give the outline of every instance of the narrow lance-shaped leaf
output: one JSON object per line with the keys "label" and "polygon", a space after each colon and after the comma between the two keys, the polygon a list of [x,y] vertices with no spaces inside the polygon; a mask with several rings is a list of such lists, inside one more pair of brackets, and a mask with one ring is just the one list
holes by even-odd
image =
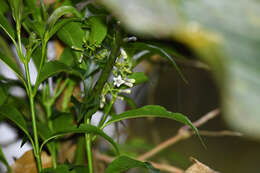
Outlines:
{"label": "narrow lance-shaped leaf", "polygon": [[135,168],[146,168],[151,173],[160,173],[160,171],[154,168],[150,163],[146,162],[142,162],[138,160],[136,160],[126,156],[119,156],[119,157],[114,160],[114,161],[110,163],[108,167],[105,171],[105,173],[119,173],[124,172],[130,169]]}
{"label": "narrow lance-shaped leaf", "polygon": [[[141,51],[146,50],[150,52],[150,53],[157,54],[166,59],[170,62],[179,74],[183,80],[187,83],[188,83],[181,71],[179,67],[177,65],[173,59],[166,51],[159,47],[154,45],[145,43],[138,42],[136,43],[132,43],[133,48],[137,50],[143,50]],[[135,59],[136,63],[136,64],[140,63],[141,59],[142,61],[142,56],[139,56],[138,59]]]}
{"label": "narrow lance-shaped leaf", "polygon": [[7,20],[4,16],[4,15],[0,13],[0,27],[3,29],[13,42],[15,42],[15,34],[14,30],[10,24],[9,24]]}
{"label": "narrow lance-shaped leaf", "polygon": [[24,84],[26,83],[24,77],[21,72],[17,65],[12,59],[12,58],[9,57],[2,52],[1,51],[0,49],[0,60],[2,60],[9,68],[15,72],[17,76]]}
{"label": "narrow lance-shaped leaf", "polygon": [[37,91],[39,87],[39,86],[42,82],[50,77],[55,75],[61,72],[67,72],[71,70],[71,68],[64,64],[60,62],[56,61],[49,61],[51,62],[47,62],[43,67],[40,74],[39,75],[38,80],[36,82],[34,89],[34,93],[35,95]]}
{"label": "narrow lance-shaped leaf", "polygon": [[95,126],[89,125],[82,125],[79,127],[73,126],[67,127],[67,129],[60,132],[58,132],[49,137],[45,140],[43,142],[40,148],[41,151],[43,147],[43,146],[50,141],[56,138],[64,136],[71,133],[90,133],[90,134],[102,136],[104,138],[113,145],[115,149],[117,154],[119,153],[119,150],[117,145],[112,138],[107,135],[101,130]]}
{"label": "narrow lance-shaped leaf", "polygon": [[66,19],[62,19],[60,20],[51,28],[50,29],[48,32],[47,40],[48,39],[49,39],[60,29],[65,25],[68,23],[73,22],[79,21],[81,19],[75,18],[70,18]]}
{"label": "narrow lance-shaped leaf", "polygon": [[9,165],[2,150],[1,145],[0,148],[0,161],[6,166],[9,173],[12,173],[11,167]]}
{"label": "narrow lance-shaped leaf", "polygon": [[52,13],[47,22],[48,28],[52,28],[56,22],[57,22],[60,17],[66,14],[67,14],[71,13],[80,18],[81,18],[81,15],[74,7],[70,6],[62,6],[58,8]]}
{"label": "narrow lance-shaped leaf", "polygon": [[10,120],[16,124],[25,134],[28,138],[32,144],[33,145],[34,145],[33,141],[29,133],[26,123],[25,119],[24,119],[22,114],[14,107],[9,105],[4,105],[0,107],[0,116],[1,118],[5,118]]}
{"label": "narrow lance-shaped leaf", "polygon": [[127,111],[122,113],[118,115],[113,115],[111,119],[102,127],[104,127],[112,123],[127,119],[135,118],[150,117],[166,118],[175,120],[184,124],[188,125],[193,129],[200,139],[203,145],[205,145],[204,144],[201,138],[197,129],[188,118],[184,115],[180,113],[175,113],[168,111],[164,108],[160,106],[156,105],[149,105],[136,109]]}

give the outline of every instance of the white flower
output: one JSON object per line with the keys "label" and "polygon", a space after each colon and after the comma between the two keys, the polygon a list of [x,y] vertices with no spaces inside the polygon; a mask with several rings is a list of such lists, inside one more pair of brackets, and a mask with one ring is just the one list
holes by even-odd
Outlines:
{"label": "white flower", "polygon": [[127,82],[134,84],[136,82],[135,79],[126,79],[126,83]]}
{"label": "white flower", "polygon": [[131,92],[131,90],[129,89],[121,89],[120,92],[123,93],[130,94]]}
{"label": "white flower", "polygon": [[131,87],[129,88],[133,87],[133,83],[129,82],[125,82],[124,84],[129,87]]}
{"label": "white flower", "polygon": [[113,78],[114,84],[113,82],[114,86],[119,87],[126,82],[122,79],[121,75],[117,75],[119,76]]}
{"label": "white flower", "polygon": [[120,52],[123,59],[127,59],[127,55],[124,49],[120,48]]}

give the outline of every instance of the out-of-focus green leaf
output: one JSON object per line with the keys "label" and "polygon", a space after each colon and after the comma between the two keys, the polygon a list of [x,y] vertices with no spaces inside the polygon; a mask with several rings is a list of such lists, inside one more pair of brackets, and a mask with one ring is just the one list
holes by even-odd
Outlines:
{"label": "out-of-focus green leaf", "polygon": [[25,0],[26,6],[29,8],[30,12],[32,15],[35,21],[41,21],[42,19],[41,15],[41,11],[38,5],[37,4],[38,1],[36,0]]}
{"label": "out-of-focus green leaf", "polygon": [[148,169],[150,173],[160,173],[160,171],[159,170],[154,168],[151,164],[147,162],[143,162],[130,158],[126,156],[119,156],[119,157],[114,160],[114,161],[110,163],[108,167],[105,171],[105,173],[121,173],[133,168],[144,168]]}
{"label": "out-of-focus green leaf", "polygon": [[9,24],[7,20],[4,16],[4,15],[0,13],[0,26],[6,33],[14,42],[15,38],[15,34],[14,30],[10,24]]}
{"label": "out-of-focus green leaf", "polygon": [[158,37],[166,37],[176,40],[185,44],[192,49],[204,60],[210,65],[222,92],[222,102],[224,117],[232,127],[252,137],[260,139],[260,128],[259,124],[260,120],[260,84],[259,80],[260,70],[260,63],[259,59],[260,55],[259,49],[260,35],[260,25],[259,21],[260,15],[260,2],[255,0],[237,0],[235,3],[231,0],[224,0],[212,1],[208,0],[184,1],[165,0],[161,1],[149,0],[133,0],[129,1],[123,0],[101,0],[104,5],[114,13],[127,28],[138,33]]}
{"label": "out-of-focus green leaf", "polygon": [[73,125],[73,114],[69,113],[61,113],[59,116],[54,119],[53,120],[53,124],[54,130],[55,132],[59,132],[68,129],[66,128]]}
{"label": "out-of-focus green leaf", "polygon": [[73,65],[74,60],[73,53],[72,49],[68,47],[65,47],[60,57],[59,56],[59,61],[69,66]]}
{"label": "out-of-focus green leaf", "polygon": [[57,22],[59,18],[66,14],[70,14],[71,13],[80,18],[81,18],[81,15],[74,7],[70,6],[62,6],[58,8],[51,14],[51,15],[48,20],[47,23],[48,28],[52,28],[56,22]]}
{"label": "out-of-focus green leaf", "polygon": [[103,22],[102,17],[98,16],[94,16],[90,18],[89,19],[90,26],[90,30],[89,41],[90,45],[100,45],[105,38],[107,33],[107,27]]}
{"label": "out-of-focus green leaf", "polygon": [[147,81],[148,81],[148,77],[142,72],[136,72],[132,74],[127,78],[131,79],[135,79],[135,83],[133,84],[137,85],[141,83],[143,83]]}
{"label": "out-of-focus green leaf", "polygon": [[22,114],[14,107],[9,105],[4,105],[0,106],[0,117],[8,119],[15,123],[26,135],[32,144],[33,144],[33,141],[29,133],[26,123],[25,119],[24,119]]}
{"label": "out-of-focus green leaf", "polygon": [[5,2],[7,1],[1,1],[0,12],[0,14],[5,14],[9,9],[9,7],[7,3]]}
{"label": "out-of-focus green leaf", "polygon": [[56,168],[48,168],[44,169],[41,173],[88,173],[89,171],[88,166],[72,165],[67,165],[63,164],[61,165],[57,165],[59,166],[55,169]]}
{"label": "out-of-focus green leaf", "polygon": [[16,63],[14,62],[12,58],[8,57],[8,56],[1,52],[1,49],[0,51],[0,60],[2,60],[10,69],[14,71],[17,76],[24,84],[26,83],[24,77]]}
{"label": "out-of-focus green leaf", "polygon": [[89,125],[81,125],[80,127],[72,126],[67,127],[67,129],[63,129],[61,132],[57,132],[53,134],[48,139],[44,140],[40,148],[41,149],[45,144],[51,140],[55,139],[62,136],[72,133],[90,133],[90,134],[102,136],[104,138],[113,145],[117,153],[119,153],[118,147],[117,145],[112,138],[107,135],[101,130],[95,126]]}
{"label": "out-of-focus green leaf", "polygon": [[127,111],[122,113],[118,115],[113,115],[111,119],[105,123],[104,127],[112,123],[114,123],[122,120],[134,118],[152,117],[165,118],[172,119],[187,125],[191,127],[199,137],[202,143],[203,144],[204,144],[201,139],[201,138],[197,129],[188,118],[184,115],[180,113],[173,113],[167,110],[161,106],[155,105],[149,105],[136,109]]}
{"label": "out-of-focus green leaf", "polygon": [[0,102],[0,106],[4,104],[8,97],[8,90],[6,90],[6,89],[3,85],[2,87],[2,83],[0,83],[0,99],[1,97]]}
{"label": "out-of-focus green leaf", "polygon": [[2,150],[2,148],[0,145],[0,161],[6,166],[9,173],[13,172],[11,170],[11,169],[10,165],[8,163]]}
{"label": "out-of-focus green leaf", "polygon": [[39,86],[42,82],[50,77],[58,74],[59,73],[64,72],[68,72],[72,69],[71,68],[64,64],[58,61],[52,61],[48,62],[44,65],[40,74],[39,73],[39,77],[35,84],[34,91],[35,94]]}

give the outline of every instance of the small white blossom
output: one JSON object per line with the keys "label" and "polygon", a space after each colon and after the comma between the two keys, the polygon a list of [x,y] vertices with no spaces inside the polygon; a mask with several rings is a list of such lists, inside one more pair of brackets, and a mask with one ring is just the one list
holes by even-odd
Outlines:
{"label": "small white blossom", "polygon": [[122,93],[130,94],[131,92],[131,90],[129,89],[123,89],[119,91]]}
{"label": "small white blossom", "polygon": [[117,97],[117,98],[123,101],[124,99],[124,97],[120,96]]}
{"label": "small white blossom", "polygon": [[102,101],[100,104],[100,108],[102,109],[104,107],[104,103]]}
{"label": "small white blossom", "polygon": [[121,75],[117,75],[119,76],[113,78],[114,84],[113,82],[114,86],[119,87],[126,82],[122,79]]}
{"label": "small white blossom", "polygon": [[120,48],[121,55],[123,59],[127,59],[127,55],[124,49]]}
{"label": "small white blossom", "polygon": [[129,88],[133,87],[133,83],[127,82],[124,83],[124,84],[129,87],[131,87]]}
{"label": "small white blossom", "polygon": [[135,79],[126,79],[125,81],[133,84],[134,83],[136,82]]}

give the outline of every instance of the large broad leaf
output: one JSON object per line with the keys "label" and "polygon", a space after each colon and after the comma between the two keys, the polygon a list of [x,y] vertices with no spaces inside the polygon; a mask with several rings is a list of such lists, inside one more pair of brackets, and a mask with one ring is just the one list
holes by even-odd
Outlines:
{"label": "large broad leaf", "polygon": [[126,156],[119,156],[119,157],[114,160],[114,161],[110,163],[108,167],[105,171],[105,173],[121,173],[130,169],[135,168],[144,168],[148,170],[149,170],[150,173],[160,173],[160,171],[154,168],[151,164],[147,162],[143,162],[130,158]]}
{"label": "large broad leaf", "polygon": [[113,145],[117,153],[119,153],[118,147],[117,145],[112,138],[107,135],[101,130],[95,126],[89,125],[81,125],[80,127],[72,126],[67,127],[67,129],[63,129],[63,130],[52,135],[45,140],[43,142],[40,148],[40,151],[44,145],[51,140],[56,139],[56,138],[64,136],[71,133],[90,133],[90,134],[102,136],[104,138]]}
{"label": "large broad leaf", "polygon": [[94,16],[90,18],[89,21],[91,29],[89,37],[89,41],[90,45],[100,45],[106,36],[107,32],[107,27],[103,22],[102,17],[96,16]]}
{"label": "large broad leaf", "polygon": [[43,67],[40,74],[39,75],[38,80],[36,82],[34,90],[34,92],[35,94],[40,84],[44,81],[50,77],[58,74],[59,73],[64,72],[68,72],[72,69],[71,68],[64,64],[58,61],[49,61],[51,62],[47,62]]}
{"label": "large broad leaf", "polygon": [[[57,33],[58,36],[60,40],[64,42],[64,43],[70,47],[74,46],[77,47],[81,48],[82,44],[82,41],[85,35],[85,34],[81,27],[81,24],[77,22],[70,22],[63,26]],[[73,31],[75,32],[72,32]]]}
{"label": "large broad leaf", "polygon": [[4,106],[0,106],[0,117],[8,119],[15,123],[25,134],[28,138],[33,145],[33,141],[29,133],[26,123],[25,119],[24,119],[22,114],[14,107],[9,105],[2,105]]}
{"label": "large broad leaf", "polygon": [[196,127],[194,127],[191,121],[184,115],[180,113],[173,113],[168,111],[164,108],[160,106],[156,105],[149,105],[136,109],[127,111],[122,113],[118,115],[113,115],[111,119],[110,120],[106,122],[104,126],[106,126],[112,123],[127,119],[135,118],[150,117],[166,118],[175,120],[187,125],[189,125],[196,133],[200,138],[199,133]]}
{"label": "large broad leaf", "polygon": [[259,80],[260,70],[260,63],[259,59],[260,55],[259,49],[260,35],[260,26],[259,22],[260,14],[260,2],[255,0],[236,0],[235,3],[231,0],[219,0],[215,1],[209,0],[186,0],[182,1],[166,0],[161,1],[151,0],[101,0],[105,5],[126,25],[128,29],[143,34],[159,37],[166,37],[177,40],[185,44],[196,52],[202,58],[210,64],[216,77],[218,83],[222,92],[222,96],[223,114],[227,121],[236,129],[243,132],[249,136],[260,138],[260,128],[259,124],[260,120],[260,84]]}
{"label": "large broad leaf", "polygon": [[48,28],[52,28],[56,22],[57,22],[59,18],[66,14],[70,14],[71,13],[80,18],[81,18],[81,15],[74,7],[70,6],[62,6],[58,8],[52,13],[47,22]]}

